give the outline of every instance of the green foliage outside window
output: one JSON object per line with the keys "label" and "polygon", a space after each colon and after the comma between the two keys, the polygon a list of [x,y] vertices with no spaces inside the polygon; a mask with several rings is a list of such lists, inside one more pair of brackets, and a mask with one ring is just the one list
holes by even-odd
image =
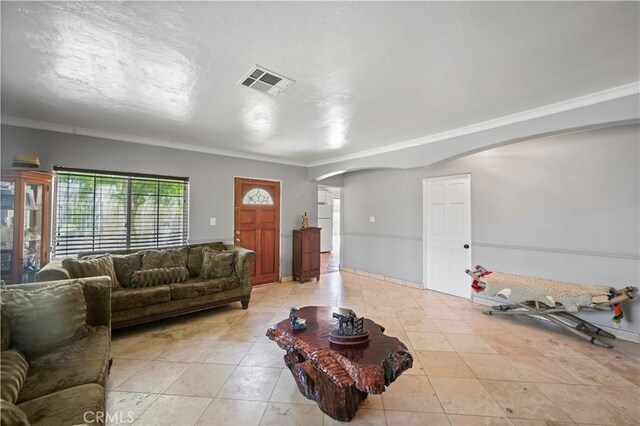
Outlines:
{"label": "green foliage outside window", "polygon": [[54,255],[66,256],[74,252],[83,251],[153,247],[182,244],[186,242],[187,186],[184,180],[176,181],[147,178],[61,172],[57,174],[57,203],[56,226],[54,238]]}

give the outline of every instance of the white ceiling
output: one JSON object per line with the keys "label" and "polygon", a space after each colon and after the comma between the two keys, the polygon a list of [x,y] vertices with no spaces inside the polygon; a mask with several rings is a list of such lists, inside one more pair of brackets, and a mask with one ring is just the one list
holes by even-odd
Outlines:
{"label": "white ceiling", "polygon": [[[634,82],[640,80],[639,3],[549,2],[435,2],[314,3],[306,2],[176,2],[132,3],[88,2],[72,3],[2,2],[2,110],[5,122],[21,118],[120,134],[124,139],[169,141],[192,145],[191,149],[236,151],[242,155],[276,157],[286,162],[312,163],[382,147],[489,120]],[[235,84],[255,63],[297,81],[289,90],[275,98]]]}

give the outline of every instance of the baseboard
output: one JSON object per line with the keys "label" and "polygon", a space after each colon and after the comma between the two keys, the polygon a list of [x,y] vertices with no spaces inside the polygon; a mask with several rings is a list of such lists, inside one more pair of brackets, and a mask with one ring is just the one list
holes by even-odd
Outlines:
{"label": "baseboard", "polygon": [[[634,333],[629,331],[618,329],[614,327],[607,326],[600,324],[594,324],[601,328],[601,329],[610,333],[614,335],[618,339],[632,342],[636,343],[640,343],[640,334]],[[478,295],[472,295],[471,300],[472,302],[487,306],[494,306],[500,304],[505,304],[505,300],[496,299],[484,296]],[[542,317],[541,319],[548,321],[548,319]]]}
{"label": "baseboard", "polygon": [[422,284],[398,279],[397,278],[389,277],[379,274],[372,273],[347,267],[340,266],[340,271],[351,273],[362,276],[376,279],[404,286],[413,288],[422,289]]}
{"label": "baseboard", "polygon": [[[407,281],[402,281],[398,284],[405,286],[417,289],[422,290],[424,289],[422,283],[418,283]],[[386,281],[394,282],[391,278],[390,280],[388,280]]]}
{"label": "baseboard", "polygon": [[371,278],[377,279],[379,280],[383,280],[386,278],[383,275],[379,274],[370,273],[367,275]]}
{"label": "baseboard", "polygon": [[596,324],[596,325],[606,331],[614,335],[618,339],[632,342],[636,343],[640,343],[640,334],[635,333],[624,330],[618,329],[614,327],[605,326],[600,324]]}
{"label": "baseboard", "polygon": [[282,276],[280,280],[281,283],[288,282],[294,281],[292,276]]}

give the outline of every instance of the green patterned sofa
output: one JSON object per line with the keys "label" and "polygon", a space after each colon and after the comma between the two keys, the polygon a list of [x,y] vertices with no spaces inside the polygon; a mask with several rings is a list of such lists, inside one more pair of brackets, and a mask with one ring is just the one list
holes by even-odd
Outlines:
{"label": "green patterned sofa", "polygon": [[96,423],[101,424],[105,414],[105,386],[109,368],[110,334],[110,301],[111,285],[108,277],[96,277],[83,279],[4,286],[1,291],[2,301],[2,354],[0,358],[2,397],[0,401],[1,415],[0,423],[4,425],[51,425]]}
{"label": "green patterned sofa", "polygon": [[256,257],[256,252],[239,247],[218,242],[214,243],[181,246],[158,250],[124,251],[112,251],[108,253],[81,253],[78,259],[64,259],[51,261],[36,274],[36,281],[49,281],[99,275],[108,275],[112,277],[111,307],[112,311],[112,328],[114,329],[207,309],[238,301],[247,309],[252,288],[251,269]]}

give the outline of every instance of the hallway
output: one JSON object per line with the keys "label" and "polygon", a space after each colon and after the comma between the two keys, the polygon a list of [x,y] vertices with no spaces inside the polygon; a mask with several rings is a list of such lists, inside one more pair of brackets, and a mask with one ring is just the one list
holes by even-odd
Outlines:
{"label": "hallway", "polygon": [[333,250],[330,252],[321,253],[321,266],[320,270],[321,274],[325,274],[334,272],[338,272],[340,267],[340,240],[339,235],[333,234]]}

